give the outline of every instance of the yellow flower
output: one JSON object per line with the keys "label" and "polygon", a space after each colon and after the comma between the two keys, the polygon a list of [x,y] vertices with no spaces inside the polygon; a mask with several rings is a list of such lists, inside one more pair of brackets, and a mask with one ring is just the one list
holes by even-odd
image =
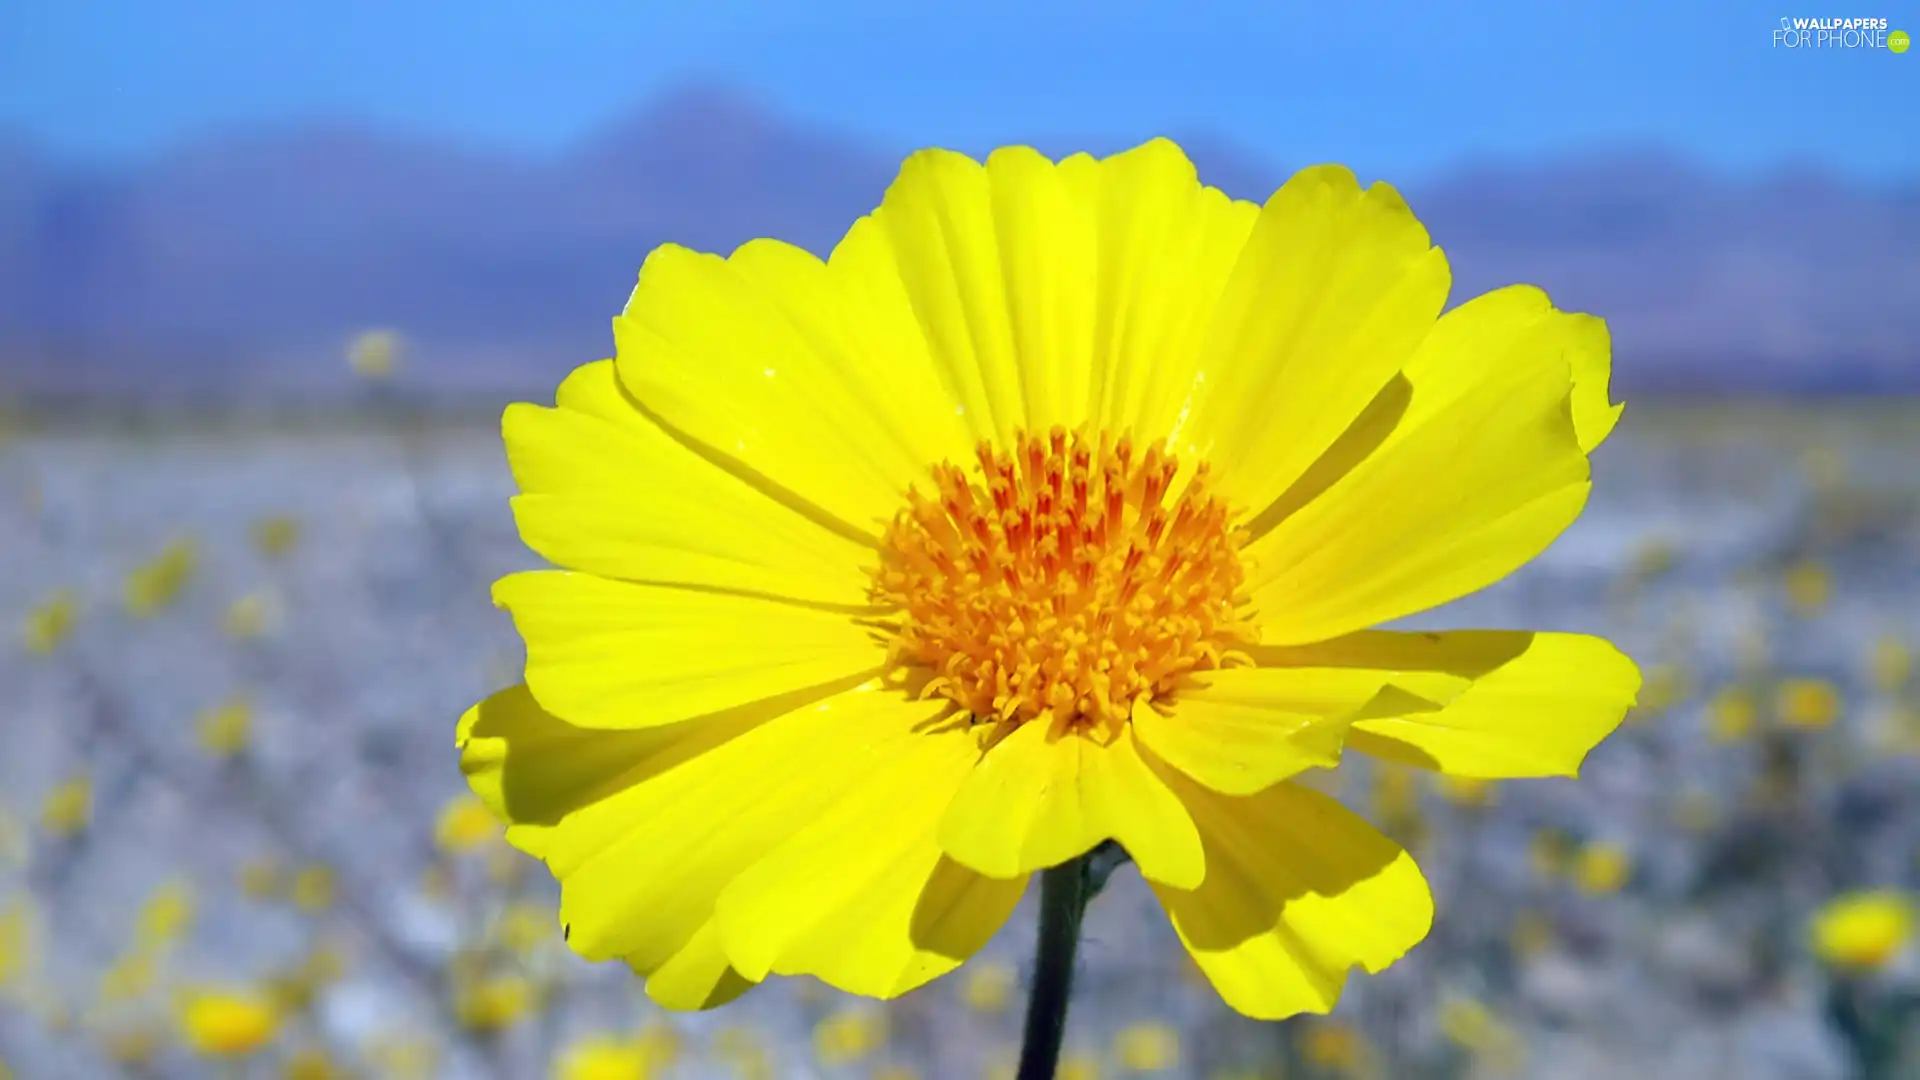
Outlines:
{"label": "yellow flower", "polygon": [[813,1036],[815,1054],[821,1065],[832,1066],[849,1064],[867,1057],[884,1042],[886,1033],[884,1016],[868,1010],[847,1009],[826,1017],[816,1025]]}
{"label": "yellow flower", "polygon": [[1815,914],[1810,927],[1814,951],[1824,962],[1837,968],[1853,970],[1874,970],[1883,966],[1903,949],[1913,933],[1913,910],[1910,897],[1887,889],[1844,894],[1830,901]]}
{"label": "yellow flower", "polygon": [[1581,849],[1575,869],[1575,882],[1582,891],[1594,894],[1609,894],[1619,891],[1626,883],[1632,872],[1632,858],[1625,848],[1616,843],[1603,841],[1590,844]]}
{"label": "yellow flower", "polygon": [[1728,743],[1743,741],[1751,735],[1754,729],[1758,711],[1751,695],[1743,690],[1728,687],[1715,696],[1709,708],[1709,735],[1715,742]]}
{"label": "yellow flower", "polygon": [[475,1031],[497,1031],[515,1025],[532,1013],[538,1002],[538,991],[531,981],[516,973],[483,977],[462,988],[456,996],[455,1007],[456,1015],[462,1024]]}
{"label": "yellow flower", "polygon": [[250,698],[236,697],[203,712],[197,721],[197,738],[202,751],[214,758],[231,758],[247,749],[251,734],[253,710]]}
{"label": "yellow flower", "polygon": [[1454,776],[1446,774],[1439,774],[1437,786],[1444,797],[1457,805],[1478,807],[1490,805],[1495,799],[1495,782],[1483,778]]}
{"label": "yellow flower", "polygon": [[1823,564],[1812,560],[1804,560],[1789,567],[1785,572],[1783,581],[1790,604],[1801,615],[1816,615],[1828,605],[1832,591],[1831,574]]}
{"label": "yellow flower", "polygon": [[964,996],[967,1006],[981,1012],[1000,1012],[1005,1010],[1011,1002],[1017,979],[1014,969],[1005,963],[982,963],[975,966],[965,985]]}
{"label": "yellow flower", "polygon": [[1778,686],[1777,707],[1781,721],[1791,727],[1810,730],[1828,727],[1838,718],[1841,708],[1841,698],[1837,688],[1826,680],[1801,678],[1785,680]]}
{"label": "yellow flower", "polygon": [[1303,1056],[1311,1064],[1323,1069],[1336,1072],[1350,1072],[1358,1068],[1364,1056],[1366,1048],[1361,1034],[1348,1024],[1337,1022],[1320,1022],[1307,1029],[1302,1048]]}
{"label": "yellow flower", "polygon": [[1105,160],[1002,149],[983,165],[944,150],[919,153],[825,262],[782,242],[753,241],[725,259],[667,245],[650,255],[615,330],[617,357],[576,370],[550,408],[516,404],[503,419],[521,537],[563,570],[510,575],[494,587],[528,647],[526,680],[469,710],[458,730],[469,782],[559,878],[570,945],[587,958],[624,960],[669,1008],[715,1006],[774,973],[813,976],[846,992],[892,998],[957,967],[1001,927],[1034,873],[1117,839],[1167,909],[1175,930],[1231,1006],[1259,1018],[1330,1010],[1347,969],[1384,970],[1427,934],[1433,911],[1426,880],[1401,847],[1296,778],[1351,749],[1470,778],[1570,775],[1636,699],[1639,671],[1606,641],[1573,633],[1371,631],[1490,585],[1532,559],[1576,518],[1588,494],[1588,454],[1614,426],[1606,326],[1521,285],[1446,307],[1448,264],[1396,191],[1327,165],[1296,174],[1263,208],[1202,187],[1180,149],[1162,139]]}
{"label": "yellow flower", "polygon": [[311,912],[323,911],[332,906],[335,889],[335,874],[331,868],[323,865],[313,865],[302,869],[294,877],[291,889],[291,898],[298,908]]}
{"label": "yellow flower", "polygon": [[299,519],[289,516],[280,515],[261,518],[254,522],[251,531],[253,546],[263,555],[272,559],[289,553],[299,542],[301,531]]}
{"label": "yellow flower", "polygon": [[394,374],[399,361],[402,343],[397,333],[382,329],[365,331],[354,339],[348,350],[349,365],[356,374],[368,380],[383,380]]}
{"label": "yellow flower", "polygon": [[1912,654],[1905,641],[1889,634],[1875,641],[1870,664],[1873,682],[1878,689],[1885,693],[1894,693],[1904,686],[1910,676],[1912,665]]}
{"label": "yellow flower", "polygon": [[462,795],[449,800],[441,810],[436,825],[435,840],[442,850],[454,853],[464,853],[484,847],[498,840],[502,832],[499,820],[480,798],[469,795]]}
{"label": "yellow flower", "polygon": [[1098,1059],[1088,1054],[1070,1052],[1060,1058],[1056,1072],[1056,1080],[1099,1080],[1100,1070]]}
{"label": "yellow flower", "polygon": [[212,988],[199,988],[185,992],[180,1007],[179,1025],[184,1042],[197,1054],[208,1057],[238,1057],[252,1054],[272,1040],[279,1029],[280,1015],[267,997],[253,991]]}
{"label": "yellow flower", "polygon": [[554,1080],[651,1080],[667,1062],[659,1057],[656,1049],[640,1039],[597,1036],[584,1039],[569,1048],[560,1060],[554,1074]]}
{"label": "yellow flower", "polygon": [[125,606],[131,615],[141,618],[150,617],[173,603],[193,578],[198,563],[198,548],[191,540],[182,539],[171,542],[153,559],[135,568],[127,577],[124,589]]}
{"label": "yellow flower", "polygon": [[1125,1068],[1137,1072],[1161,1072],[1176,1068],[1180,1058],[1180,1040],[1178,1032],[1170,1026],[1162,1023],[1141,1023],[1127,1026],[1117,1033],[1114,1045],[1114,1055]]}
{"label": "yellow flower", "polygon": [[102,973],[98,995],[101,1002],[109,1005],[125,1003],[145,997],[155,986],[159,963],[158,955],[136,947],[118,959]]}
{"label": "yellow flower", "polygon": [[222,630],[227,636],[240,640],[249,640],[263,636],[270,628],[277,614],[273,594],[263,591],[256,591],[239,597],[228,608],[223,618]]}
{"label": "yellow flower", "polygon": [[380,1068],[382,1076],[390,1080],[425,1080],[437,1072],[439,1052],[432,1043],[409,1037],[384,1036],[373,1040],[366,1049],[366,1057]]}
{"label": "yellow flower", "polygon": [[145,951],[162,950],[176,943],[188,932],[195,914],[195,898],[190,884],[183,880],[172,880],[156,888],[143,905],[136,919],[135,934],[136,947]]}
{"label": "yellow flower", "polygon": [[79,613],[79,598],[71,589],[60,589],[52,593],[28,614],[22,632],[25,645],[32,652],[43,655],[52,653],[71,635]]}
{"label": "yellow flower", "polygon": [[55,787],[43,800],[41,812],[42,827],[49,834],[58,837],[70,837],[86,829],[91,822],[92,808],[92,790],[90,778],[83,774],[71,778]]}
{"label": "yellow flower", "polygon": [[20,984],[33,966],[34,930],[34,911],[25,897],[14,897],[0,905],[0,991]]}

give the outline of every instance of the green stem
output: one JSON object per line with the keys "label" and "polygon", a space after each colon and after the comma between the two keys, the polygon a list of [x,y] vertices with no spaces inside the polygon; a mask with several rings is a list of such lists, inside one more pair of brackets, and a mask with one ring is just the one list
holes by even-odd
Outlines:
{"label": "green stem", "polygon": [[1040,916],[1035,966],[1016,1080],[1053,1080],[1062,1045],[1082,917],[1093,890],[1089,881],[1087,857],[1083,856],[1043,872],[1041,881]]}

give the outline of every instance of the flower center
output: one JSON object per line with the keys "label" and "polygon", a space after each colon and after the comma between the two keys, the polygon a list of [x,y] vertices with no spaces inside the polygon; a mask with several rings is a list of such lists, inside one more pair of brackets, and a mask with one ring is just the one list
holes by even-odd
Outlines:
{"label": "flower center", "polygon": [[1045,438],[1020,433],[1006,454],[983,442],[978,448],[976,477],[945,461],[933,467],[934,497],[913,490],[886,532],[871,595],[900,613],[882,624],[893,634],[893,662],[925,673],[922,696],[945,696],[980,719],[1012,726],[1040,717],[1076,729],[1123,723],[1137,700],[1165,700],[1188,673],[1252,661],[1233,647],[1256,640],[1240,592],[1246,573],[1227,505],[1211,493],[1204,461],[1176,497],[1168,495],[1179,466],[1156,444],[1139,453],[1128,434],[1093,438],[1056,427]]}

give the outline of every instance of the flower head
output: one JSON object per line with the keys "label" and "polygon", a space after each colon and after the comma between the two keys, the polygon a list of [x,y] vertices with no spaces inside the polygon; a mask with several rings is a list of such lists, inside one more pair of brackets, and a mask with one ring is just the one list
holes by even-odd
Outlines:
{"label": "flower head", "polygon": [[264,1047],[277,1034],[281,1017],[268,996],[251,991],[215,988],[199,988],[185,992],[180,1003],[179,1028],[184,1041],[198,1055],[220,1058],[247,1056]]}
{"label": "flower head", "polygon": [[1570,633],[1371,630],[1492,584],[1541,551],[1583,508],[1590,452],[1613,427],[1607,330],[1597,318],[1557,311],[1537,288],[1504,288],[1445,311],[1449,267],[1396,191],[1333,166],[1303,170],[1261,207],[1202,186],[1181,150],[1159,140],[1105,160],[1001,149],[982,164],[942,150],[913,155],[883,200],[824,260],[777,241],[753,241],[723,259],[667,244],[650,255],[614,332],[617,355],[569,376],[552,408],[513,405],[503,420],[521,537],[562,570],[513,575],[494,588],[528,645],[526,681],[479,704],[459,724],[464,767],[475,791],[562,881],[561,920],[576,952],[629,963],[662,1005],[695,1009],[725,1002],[772,974],[811,975],[845,991],[891,998],[954,969],[994,935],[1035,873],[1115,839],[1139,867],[1193,958],[1231,1005],[1259,1018],[1330,1010],[1349,969],[1382,970],[1425,936],[1433,910],[1425,881],[1406,852],[1298,777],[1353,750],[1474,780],[1570,774],[1635,700],[1639,671],[1605,641]]}
{"label": "flower head", "polygon": [[151,617],[173,603],[192,580],[198,566],[198,547],[192,540],[180,539],[170,543],[158,554],[129,573],[124,584],[124,602],[129,613],[137,618]]}
{"label": "flower head", "polygon": [[1820,959],[1836,968],[1852,971],[1867,971],[1881,968],[1905,947],[1912,935],[1914,918],[1912,900],[1904,894],[1888,890],[1875,890],[1844,894],[1830,901],[1817,912],[1810,925],[1813,949]]}

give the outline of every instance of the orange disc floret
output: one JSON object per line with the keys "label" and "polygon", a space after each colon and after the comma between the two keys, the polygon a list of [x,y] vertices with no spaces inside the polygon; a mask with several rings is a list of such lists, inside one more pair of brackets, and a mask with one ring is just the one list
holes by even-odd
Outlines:
{"label": "orange disc floret", "polygon": [[1139,699],[1164,699],[1190,673],[1248,661],[1235,647],[1255,639],[1242,589],[1246,572],[1239,550],[1244,541],[1225,502],[1211,493],[1204,461],[1175,493],[1179,462],[1155,443],[1138,452],[1129,435],[1088,435],[1056,427],[1044,437],[1019,432],[1007,453],[981,443],[974,478],[950,462],[933,467],[934,496],[913,490],[885,534],[882,560],[874,572],[873,599],[900,612],[885,624],[893,634],[894,662],[926,674],[922,694],[945,696],[980,719],[1016,724],[1041,717],[1072,727],[1120,723]]}

